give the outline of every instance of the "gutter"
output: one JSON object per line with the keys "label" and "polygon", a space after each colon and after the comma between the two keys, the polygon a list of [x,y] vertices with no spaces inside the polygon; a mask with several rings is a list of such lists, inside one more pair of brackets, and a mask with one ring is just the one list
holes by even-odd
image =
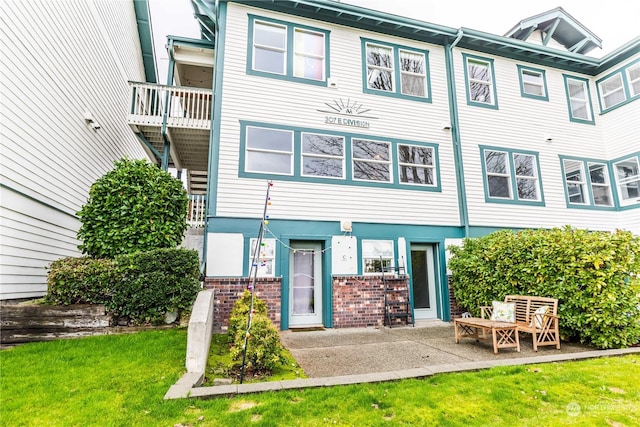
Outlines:
{"label": "gutter", "polygon": [[453,58],[453,48],[460,42],[465,32],[460,28],[455,39],[452,43],[445,45],[445,51],[446,67],[448,86],[448,92],[451,129],[451,134],[453,146],[457,189],[458,195],[460,222],[464,229],[464,237],[469,238],[469,223],[465,181],[464,180],[463,160],[460,136],[458,110],[455,81],[455,76]]}

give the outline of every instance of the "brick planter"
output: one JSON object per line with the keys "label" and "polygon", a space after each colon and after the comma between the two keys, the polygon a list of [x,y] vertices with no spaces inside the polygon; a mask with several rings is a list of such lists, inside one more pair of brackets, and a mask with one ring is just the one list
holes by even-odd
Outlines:
{"label": "brick planter", "polygon": [[[205,289],[214,289],[214,331],[219,332],[226,332],[228,329],[228,321],[235,301],[239,299],[247,288],[251,283],[251,278],[207,278],[204,285]],[[280,307],[281,297],[281,278],[259,278],[256,284],[256,296],[266,303],[268,310],[268,314],[270,319],[279,330],[280,327],[281,311]]]}
{"label": "brick planter", "polygon": [[[358,327],[376,327],[383,326],[384,320],[384,287],[382,276],[334,276],[333,281],[333,324],[335,328]],[[388,287],[404,286],[408,280],[408,276],[400,276],[392,278],[386,277]]]}

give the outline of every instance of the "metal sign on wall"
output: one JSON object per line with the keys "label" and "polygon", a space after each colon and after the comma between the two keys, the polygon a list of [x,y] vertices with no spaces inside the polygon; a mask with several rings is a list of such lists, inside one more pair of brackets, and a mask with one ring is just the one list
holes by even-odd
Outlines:
{"label": "metal sign on wall", "polygon": [[347,99],[345,102],[341,97],[325,104],[329,109],[318,109],[317,111],[325,114],[325,119],[324,123],[333,125],[350,127],[367,129],[371,127],[371,121],[379,118],[371,116],[365,114],[371,111],[370,109],[365,109],[361,103]]}

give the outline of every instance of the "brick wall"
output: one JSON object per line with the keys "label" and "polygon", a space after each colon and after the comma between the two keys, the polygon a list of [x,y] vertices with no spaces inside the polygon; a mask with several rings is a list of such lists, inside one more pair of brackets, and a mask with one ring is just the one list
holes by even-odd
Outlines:
{"label": "brick wall", "polygon": [[[381,276],[335,276],[333,280],[333,328],[356,327],[382,326],[384,321],[384,286]],[[387,286],[407,286],[408,276],[400,276],[392,279],[387,278]]]}
{"label": "brick wall", "polygon": [[[235,301],[240,298],[242,294],[251,283],[251,278],[226,278],[222,279],[214,278],[206,278],[204,287],[207,289],[214,289],[214,330],[217,332],[225,332],[228,328],[228,320]],[[256,296],[266,303],[269,317],[276,327],[280,330],[281,310],[281,278],[258,278],[255,288]]]}
{"label": "brick wall", "polygon": [[466,308],[458,306],[458,304],[453,292],[452,283],[452,277],[447,275],[448,285],[449,298],[450,304],[450,309],[451,319],[457,318],[461,318],[463,313],[468,311]]}

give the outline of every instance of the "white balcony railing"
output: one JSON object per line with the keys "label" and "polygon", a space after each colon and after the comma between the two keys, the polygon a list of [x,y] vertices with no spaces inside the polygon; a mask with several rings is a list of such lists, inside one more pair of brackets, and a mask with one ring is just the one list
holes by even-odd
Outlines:
{"label": "white balcony railing", "polygon": [[204,227],[205,221],[206,195],[189,195],[189,205],[187,217],[187,222],[188,226],[196,228],[200,227]]}
{"label": "white balcony railing", "polygon": [[164,113],[167,112],[167,126],[197,129],[210,129],[212,102],[212,91],[205,89],[161,85],[146,83],[130,82],[131,90],[131,108],[129,116],[129,123],[137,125],[153,125],[158,126],[162,124]]}

